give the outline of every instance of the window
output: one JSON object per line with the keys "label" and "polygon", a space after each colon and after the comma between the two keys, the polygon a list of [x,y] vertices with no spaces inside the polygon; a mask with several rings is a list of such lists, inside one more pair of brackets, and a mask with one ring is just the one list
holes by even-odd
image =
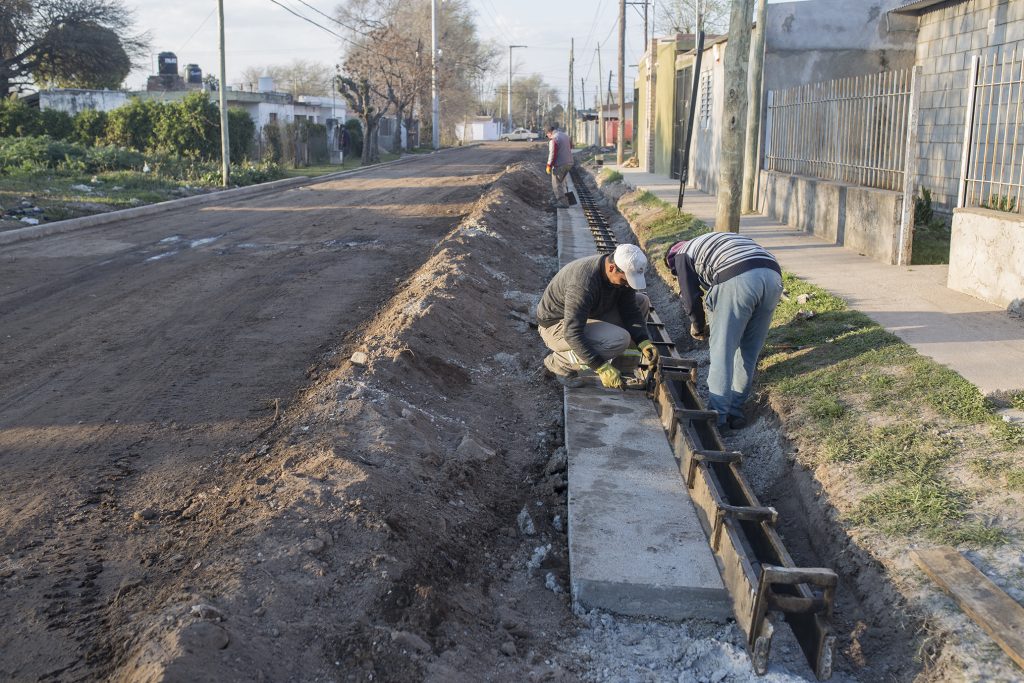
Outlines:
{"label": "window", "polygon": [[709,70],[701,73],[700,118],[701,129],[706,130],[710,129],[713,106],[712,87],[713,89],[713,71]]}
{"label": "window", "polygon": [[277,113],[273,112],[269,112],[269,122],[272,123],[276,123],[277,121]]}

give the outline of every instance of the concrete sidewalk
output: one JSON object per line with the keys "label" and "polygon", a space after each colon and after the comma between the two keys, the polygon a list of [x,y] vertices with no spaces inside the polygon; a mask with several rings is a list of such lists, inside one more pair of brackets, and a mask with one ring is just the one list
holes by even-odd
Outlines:
{"label": "concrete sidewalk", "polygon": [[[584,387],[565,389],[565,441],[568,463],[568,532],[572,599],[577,609],[604,609],[621,614],[679,620],[694,617],[723,621],[731,615],[731,602],[653,404],[643,392],[605,390],[593,376]],[[559,266],[597,252],[580,205],[558,211]]]}
{"label": "concrete sidewalk", "polygon": [[[1002,309],[946,287],[947,266],[893,266],[883,264],[760,215],[750,215],[741,220],[741,233],[750,236],[774,253],[786,270],[844,299],[852,308],[864,313],[923,354],[956,371],[986,394],[999,390],[1024,390],[1024,320],[1013,318]],[[629,168],[619,168],[629,186],[647,190],[676,206],[679,181]],[[717,197],[688,188],[685,193],[683,209],[713,226]]]}

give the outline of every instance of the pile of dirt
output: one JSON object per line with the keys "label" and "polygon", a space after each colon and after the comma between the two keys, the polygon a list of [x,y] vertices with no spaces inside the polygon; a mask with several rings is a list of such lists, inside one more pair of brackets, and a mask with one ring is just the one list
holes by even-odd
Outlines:
{"label": "pile of dirt", "polygon": [[530,310],[556,266],[551,215],[542,210],[546,184],[538,170],[512,166],[489,190],[468,217],[437,244],[430,258],[364,328],[355,344],[327,357],[309,373],[317,379],[251,450],[224,458],[218,486],[197,494],[180,513],[179,541],[168,547],[182,578],[164,583],[158,595],[127,584],[119,595],[133,623],[109,655],[120,664],[111,678],[132,681],[161,679],[352,680],[557,679],[567,675],[549,656],[573,630],[567,595],[565,463],[560,387],[538,371],[543,346],[528,322]]}

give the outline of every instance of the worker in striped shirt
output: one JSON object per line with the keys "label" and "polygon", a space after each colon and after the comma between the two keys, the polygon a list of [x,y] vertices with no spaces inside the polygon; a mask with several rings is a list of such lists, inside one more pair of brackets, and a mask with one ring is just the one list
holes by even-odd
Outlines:
{"label": "worker in striped shirt", "polygon": [[[750,395],[758,356],[764,344],[773,314],[783,291],[780,266],[774,256],[748,237],[728,232],[712,232],[673,245],[666,255],[666,263],[678,279],[682,308],[691,321],[690,333],[695,339],[704,340],[710,333],[709,408],[718,411],[718,428],[740,429],[748,424],[742,408]],[[710,317],[710,327],[707,323],[705,308]]]}

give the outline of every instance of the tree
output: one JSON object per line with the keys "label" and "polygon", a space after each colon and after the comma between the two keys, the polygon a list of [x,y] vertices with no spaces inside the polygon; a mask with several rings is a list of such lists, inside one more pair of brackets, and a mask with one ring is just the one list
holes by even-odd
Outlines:
{"label": "tree", "polygon": [[[431,119],[431,28],[429,0],[349,0],[339,9],[338,20],[347,30],[348,40],[344,65],[347,77],[357,70],[365,78],[372,92],[387,101],[399,120],[411,130],[417,117],[425,123]],[[444,132],[452,137],[455,123],[478,108],[476,81],[496,62],[497,53],[494,48],[482,45],[477,37],[470,10],[465,0],[449,0],[438,7],[438,27],[440,51],[438,85],[447,124]],[[401,131],[396,126],[395,139],[397,149]],[[371,136],[366,136],[368,144],[372,144]]]}
{"label": "tree", "polygon": [[301,95],[318,96],[330,95],[332,91],[333,68],[323,63],[299,59],[283,65],[270,65],[259,67],[249,67],[242,71],[242,86],[256,89],[260,77],[265,76],[272,77],[276,91],[285,92],[297,97]]}
{"label": "tree", "polygon": [[360,65],[346,63],[346,72],[354,74],[350,76],[339,75],[336,80],[339,93],[345,98],[353,114],[358,118],[362,127],[363,135],[362,164],[367,165],[375,162],[380,158],[376,137],[380,119],[387,113],[390,103],[374,90],[367,75],[360,70]]}
{"label": "tree", "polygon": [[132,14],[120,0],[1,0],[0,5],[0,95],[24,91],[41,84],[89,87],[118,87],[131,68],[133,58],[141,58],[147,47],[147,36],[132,34]]}
{"label": "tree", "polygon": [[662,33],[672,32],[688,34],[697,32],[696,19],[697,4],[700,3],[704,16],[704,26],[706,33],[723,34],[728,30],[729,22],[729,0],[667,0],[657,5],[656,23]]}

